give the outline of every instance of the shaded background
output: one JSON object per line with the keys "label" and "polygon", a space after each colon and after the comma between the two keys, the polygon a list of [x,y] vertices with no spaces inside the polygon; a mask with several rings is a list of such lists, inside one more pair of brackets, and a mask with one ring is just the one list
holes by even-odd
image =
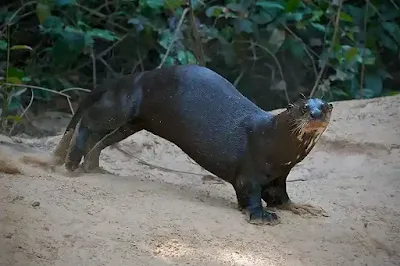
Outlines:
{"label": "shaded background", "polygon": [[[400,77],[399,49],[400,37],[400,19],[399,3],[393,0],[379,1],[302,1],[298,0],[256,1],[204,1],[192,0],[194,17],[184,9],[188,8],[188,2],[179,0],[112,0],[106,1],[42,0],[38,1],[2,1],[0,9],[0,71],[2,132],[13,133],[23,131],[36,132],[29,121],[41,114],[52,111],[71,113],[82,96],[88,91],[105,80],[134,72],[153,69],[161,65],[199,63],[198,59],[205,56],[205,65],[228,79],[246,96],[263,109],[268,110],[283,107],[290,101],[296,100],[300,92],[309,95],[317,81],[314,95],[324,98],[329,101],[364,98],[370,98],[399,93]],[[200,38],[195,39],[192,17]]]}

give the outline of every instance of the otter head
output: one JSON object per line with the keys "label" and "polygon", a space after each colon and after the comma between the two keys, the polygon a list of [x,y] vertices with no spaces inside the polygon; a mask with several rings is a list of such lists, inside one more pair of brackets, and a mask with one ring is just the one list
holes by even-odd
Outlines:
{"label": "otter head", "polygon": [[322,100],[318,98],[307,98],[302,95],[302,96],[299,100],[294,103],[287,106],[286,114],[288,115],[289,124],[291,132],[297,136],[301,138],[305,134],[310,133],[321,134],[326,128],[330,120],[333,105]]}

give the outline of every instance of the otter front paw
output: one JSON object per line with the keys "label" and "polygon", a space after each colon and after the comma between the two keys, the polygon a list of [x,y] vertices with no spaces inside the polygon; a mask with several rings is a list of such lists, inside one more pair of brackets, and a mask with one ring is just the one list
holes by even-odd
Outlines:
{"label": "otter front paw", "polygon": [[264,210],[262,212],[256,213],[251,213],[250,212],[248,221],[250,224],[261,225],[269,225],[273,226],[278,224],[280,223],[280,219],[277,215],[277,214]]}
{"label": "otter front paw", "polygon": [[328,213],[320,207],[316,207],[312,205],[308,204],[299,204],[291,202],[284,204],[278,206],[279,209],[291,211],[293,213],[299,215],[305,215],[320,216],[329,217]]}

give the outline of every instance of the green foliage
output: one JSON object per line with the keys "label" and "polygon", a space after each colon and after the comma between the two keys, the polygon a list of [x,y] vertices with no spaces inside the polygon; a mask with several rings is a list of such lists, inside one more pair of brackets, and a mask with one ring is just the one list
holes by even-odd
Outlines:
{"label": "green foliage", "polygon": [[[321,69],[325,70],[318,93],[331,100],[366,98],[397,94],[396,88],[391,88],[392,73],[398,72],[400,64],[396,58],[399,53],[400,33],[400,11],[388,0],[357,3],[346,0],[340,10],[329,1],[271,0],[252,1],[248,0],[210,1],[192,0],[197,27],[208,67],[217,71],[233,82],[239,77],[244,78],[237,80],[239,90],[256,101],[259,105],[268,109],[281,106],[286,103],[285,94],[279,90],[270,89],[284,80],[290,97],[295,98],[301,86],[310,92]],[[192,37],[193,31],[188,16],[179,24],[187,2],[182,0],[168,0],[110,1],[40,0],[34,5],[21,6],[17,0],[10,9],[0,9],[0,23],[13,25],[9,40],[0,38],[0,56],[6,64],[4,83],[20,84],[27,83],[60,91],[68,87],[93,87],[93,82],[99,83],[105,79],[136,71],[148,70],[157,67],[162,61],[164,65],[197,63],[198,55],[196,40]],[[22,96],[31,95],[22,88],[2,85],[3,109],[15,110]],[[48,101],[52,99],[53,93],[38,90],[35,94],[37,100]],[[24,33],[27,28],[34,33],[29,35]],[[337,37],[333,44],[333,36],[336,31]],[[364,35],[364,24],[365,20],[367,28]],[[339,13],[339,24],[335,25]],[[14,45],[21,43],[28,45]]]}
{"label": "green foliage", "polygon": [[10,46],[6,41],[0,41],[0,50],[7,53],[6,69],[5,73],[5,77],[0,79],[0,89],[1,87],[0,96],[1,103],[0,110],[0,129],[3,130],[8,126],[9,122],[17,123],[21,122],[22,117],[18,115],[10,115],[9,112],[15,110],[20,107],[20,97],[26,90],[25,88],[15,87],[15,85],[19,85],[26,81],[29,81],[29,79],[25,78],[24,71],[15,67],[10,66],[10,55],[12,51],[25,50],[33,51],[33,50],[30,46],[24,45],[16,45]]}

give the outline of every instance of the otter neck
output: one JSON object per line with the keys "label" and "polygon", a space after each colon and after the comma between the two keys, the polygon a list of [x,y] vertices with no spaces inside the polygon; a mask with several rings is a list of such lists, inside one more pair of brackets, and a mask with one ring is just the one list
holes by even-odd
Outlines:
{"label": "otter neck", "polygon": [[290,115],[287,110],[284,111],[276,115],[276,124],[279,129],[281,136],[284,136],[289,138],[292,139],[297,142],[300,138],[299,134],[297,134],[294,131],[295,126],[290,118]]}
{"label": "otter neck", "polygon": [[277,137],[281,142],[279,143],[285,143],[285,156],[287,160],[293,164],[295,164],[303,160],[313,148],[322,133],[321,131],[316,131],[301,133],[294,130],[295,126],[292,121],[291,117],[287,110],[286,110],[275,116],[276,122],[277,133]]}

